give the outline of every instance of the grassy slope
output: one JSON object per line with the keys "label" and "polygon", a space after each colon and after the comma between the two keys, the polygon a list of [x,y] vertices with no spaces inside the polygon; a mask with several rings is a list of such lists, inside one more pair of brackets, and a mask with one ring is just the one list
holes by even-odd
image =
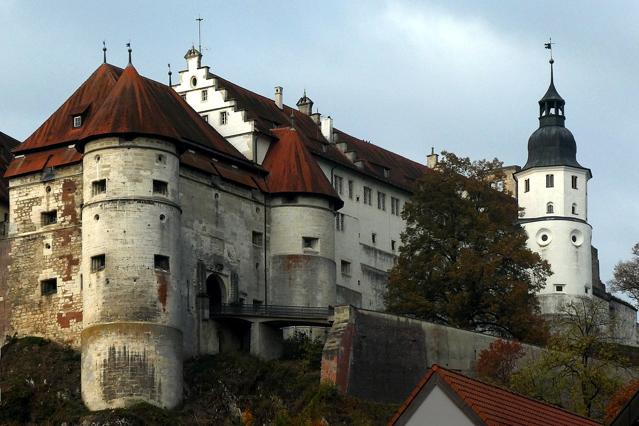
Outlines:
{"label": "grassy slope", "polygon": [[178,410],[166,411],[144,404],[125,410],[111,410],[89,414],[81,402],[80,389],[80,357],[77,352],[42,339],[26,338],[12,341],[3,348],[0,363],[0,388],[3,392],[0,407],[0,424],[48,423],[57,424],[64,422],[75,425],[86,421],[96,424],[202,424],[231,425],[251,424],[302,425],[337,424],[372,425],[385,424],[396,407],[370,403],[338,395],[332,387],[319,384],[319,370],[317,365],[311,366],[307,362],[298,360],[264,362],[245,354],[232,354],[202,357],[185,363],[185,405]]}

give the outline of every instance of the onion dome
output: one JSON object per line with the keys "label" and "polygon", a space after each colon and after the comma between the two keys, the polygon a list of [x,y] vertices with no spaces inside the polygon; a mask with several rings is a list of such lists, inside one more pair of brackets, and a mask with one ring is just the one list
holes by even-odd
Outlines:
{"label": "onion dome", "polygon": [[539,101],[539,127],[530,137],[528,143],[528,159],[522,170],[538,167],[549,166],[570,166],[578,168],[584,168],[577,162],[576,155],[577,149],[574,137],[570,131],[564,126],[565,118],[564,111],[565,101],[559,94],[554,84],[553,59],[550,59],[551,77],[550,85],[544,96]]}

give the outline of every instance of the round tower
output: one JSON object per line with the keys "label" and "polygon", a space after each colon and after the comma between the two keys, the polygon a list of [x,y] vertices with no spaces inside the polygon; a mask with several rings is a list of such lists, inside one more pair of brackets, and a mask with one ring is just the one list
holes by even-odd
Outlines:
{"label": "round tower", "polygon": [[180,275],[179,243],[181,213],[178,196],[179,160],[174,143],[140,136],[132,140],[111,137],[91,141],[84,146],[83,169],[84,195],[82,245],[82,262],[84,313],[82,339],[82,396],[90,410],[120,407],[142,400],[163,407],[174,407],[182,401],[182,342],[180,301],[178,279]]}
{"label": "round tower", "polygon": [[565,127],[564,100],[558,93],[554,85],[553,59],[551,59],[551,81],[547,92],[539,102],[539,128],[530,136],[528,144],[528,159],[524,167],[515,176],[518,188],[518,204],[524,210],[520,214],[520,222],[529,235],[528,244],[530,249],[539,253],[541,257],[549,262],[552,272],[539,296],[543,314],[557,312],[558,303],[577,297],[592,297],[591,239],[592,229],[587,220],[587,183],[592,176],[590,170],[581,166],[576,159],[576,144],[572,133]]}

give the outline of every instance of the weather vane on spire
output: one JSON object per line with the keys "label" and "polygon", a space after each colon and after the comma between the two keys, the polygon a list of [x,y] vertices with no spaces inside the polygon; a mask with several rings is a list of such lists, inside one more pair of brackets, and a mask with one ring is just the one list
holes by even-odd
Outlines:
{"label": "weather vane on spire", "polygon": [[103,49],[102,47],[103,55],[103,63],[107,64],[107,58],[106,54],[107,50],[105,41],[103,39]]}
{"label": "weather vane on spire", "polygon": [[128,56],[129,64],[132,64],[132,52],[131,45],[130,41],[126,43],[126,45],[128,49]]}
{"label": "weather vane on spire", "polygon": [[545,50],[546,49],[550,50],[550,60],[552,64],[554,61],[553,56],[552,47],[555,43],[552,42],[552,38],[550,36],[549,41],[550,42],[544,43]]}
{"label": "weather vane on spire", "polygon": [[198,45],[200,53],[202,53],[201,38],[201,22],[205,19],[198,15],[198,19],[197,17],[196,20],[198,23]]}

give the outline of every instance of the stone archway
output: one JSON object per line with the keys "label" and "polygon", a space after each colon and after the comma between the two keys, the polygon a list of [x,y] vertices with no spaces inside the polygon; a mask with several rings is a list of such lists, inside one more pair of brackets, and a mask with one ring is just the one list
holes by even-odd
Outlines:
{"label": "stone archway", "polygon": [[211,274],[206,281],[206,293],[208,298],[209,304],[209,313],[218,312],[221,307],[226,301],[226,293],[225,286],[222,280],[219,276],[215,274]]}

